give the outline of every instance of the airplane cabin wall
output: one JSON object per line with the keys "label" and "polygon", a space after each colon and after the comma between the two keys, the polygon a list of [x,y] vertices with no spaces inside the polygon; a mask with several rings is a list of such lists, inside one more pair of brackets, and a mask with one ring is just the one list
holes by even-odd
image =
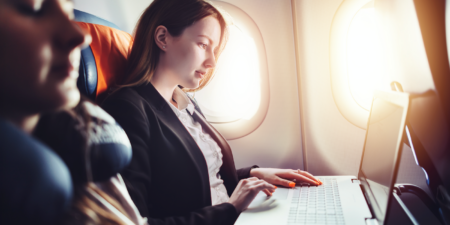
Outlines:
{"label": "airplane cabin wall", "polygon": [[339,111],[334,100],[331,87],[330,62],[330,31],[334,16],[342,1],[332,0],[318,0],[314,1],[304,0],[295,0],[297,25],[299,56],[298,62],[300,70],[299,72],[302,101],[302,111],[303,115],[305,148],[307,160],[307,170],[314,175],[357,175],[361,158],[365,135],[365,130],[355,126],[345,119]]}
{"label": "airplane cabin wall", "polygon": [[123,30],[131,34],[132,34],[135,26],[139,18],[142,14],[145,9],[149,6],[152,0],[73,0],[74,4],[74,8],[94,15],[107,20],[113,23]]}
{"label": "airplane cabin wall", "polygon": [[240,0],[225,0],[224,2],[230,3],[240,8],[252,18],[259,28],[265,45],[268,65],[269,75],[270,102],[268,111],[265,119],[261,125],[252,133],[242,138],[229,141],[229,143],[232,148],[237,168],[256,164],[262,167],[269,167],[303,169],[303,156],[302,151],[300,118],[296,69],[294,37],[291,2],[290,0],[248,0],[244,1]]}

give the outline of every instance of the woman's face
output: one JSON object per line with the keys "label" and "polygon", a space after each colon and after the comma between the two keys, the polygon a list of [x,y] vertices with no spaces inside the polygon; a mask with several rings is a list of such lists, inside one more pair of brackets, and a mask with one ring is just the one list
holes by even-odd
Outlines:
{"label": "woman's face", "polygon": [[75,24],[71,21],[73,17],[73,3],[69,0],[0,0],[0,108],[22,113],[38,113],[66,108],[75,106],[79,102],[80,94],[76,85],[77,80],[80,54],[80,45],[87,44],[88,36]]}
{"label": "woman's face", "polygon": [[215,57],[215,53],[220,40],[221,32],[221,28],[217,19],[211,16],[208,16],[196,22],[192,25],[186,28],[179,37],[173,37],[168,39],[166,54],[166,62],[168,67],[175,76],[178,84],[186,88],[194,89],[198,87],[200,81],[208,71],[216,66]]}

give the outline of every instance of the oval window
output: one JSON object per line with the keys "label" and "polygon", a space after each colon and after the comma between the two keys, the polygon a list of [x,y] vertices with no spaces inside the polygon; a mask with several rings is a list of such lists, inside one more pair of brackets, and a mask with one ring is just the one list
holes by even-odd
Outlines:
{"label": "oval window", "polygon": [[373,1],[371,3],[360,9],[354,17],[349,28],[347,42],[347,53],[348,75],[349,87],[353,98],[359,106],[368,111],[370,110],[373,97],[374,90],[382,88],[382,73],[380,69],[381,65],[380,58],[380,47],[376,30],[375,17],[375,10],[373,6]]}
{"label": "oval window", "polygon": [[198,101],[200,106],[208,121],[212,123],[226,123],[236,121],[240,119],[249,119],[253,117],[257,110],[260,104],[260,95],[261,97],[259,64],[256,46],[254,40],[243,32],[235,25],[229,26],[229,38],[226,46],[218,61],[216,73],[210,83],[203,89],[194,95]]}
{"label": "oval window", "polygon": [[269,104],[269,87],[267,61],[265,47],[260,30],[256,24],[250,16],[239,8],[229,3],[214,0],[213,4],[220,9],[224,11],[232,17],[233,23],[229,28],[229,36],[227,44],[219,59],[214,77],[206,87],[194,94],[206,118],[226,139],[230,140],[242,137],[251,133],[259,127],[266,116]]}
{"label": "oval window", "polygon": [[380,48],[376,23],[376,13],[373,0],[344,0],[334,16],[330,36],[330,65],[332,93],[337,107],[343,116],[351,123],[363,129],[366,129],[374,90],[383,88],[381,85],[385,79],[381,70],[382,64],[380,58]]}

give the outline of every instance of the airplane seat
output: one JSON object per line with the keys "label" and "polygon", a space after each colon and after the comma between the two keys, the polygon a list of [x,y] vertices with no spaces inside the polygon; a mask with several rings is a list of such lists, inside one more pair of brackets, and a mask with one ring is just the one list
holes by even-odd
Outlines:
{"label": "airplane seat", "polygon": [[100,103],[114,86],[117,80],[123,77],[129,50],[132,42],[131,35],[119,29],[119,27],[110,22],[85,12],[74,10],[75,18],[79,26],[87,31],[92,37],[91,45],[81,51],[81,56],[79,72],[79,77],[77,83],[80,92],[95,102]]}
{"label": "airplane seat", "polygon": [[433,195],[433,199],[429,199],[423,191],[419,188],[412,185],[405,185],[400,187],[400,191],[412,193],[420,197],[439,218],[442,224],[450,225],[450,90],[447,85],[450,85],[450,71],[449,58],[447,50],[446,35],[446,2],[443,0],[437,1],[415,0],[414,3],[424,44],[428,62],[434,83],[435,89],[422,94],[412,94],[410,109],[408,113],[407,127],[406,131],[416,156],[418,164],[424,169],[427,177],[427,183]]}
{"label": "airplane seat", "polygon": [[64,211],[68,209],[73,193],[71,175],[65,163],[55,153],[42,143],[25,133],[7,121],[0,119],[0,164],[0,224],[55,224]]}

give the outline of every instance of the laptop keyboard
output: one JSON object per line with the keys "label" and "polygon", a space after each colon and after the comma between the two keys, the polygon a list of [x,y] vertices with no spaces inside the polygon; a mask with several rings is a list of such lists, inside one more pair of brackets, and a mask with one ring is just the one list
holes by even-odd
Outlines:
{"label": "laptop keyboard", "polygon": [[338,187],[336,178],[327,178],[322,180],[323,185],[319,186],[305,186],[295,187],[289,213],[287,225],[307,225],[324,224],[322,225],[336,224],[340,225],[345,223],[340,200]]}

